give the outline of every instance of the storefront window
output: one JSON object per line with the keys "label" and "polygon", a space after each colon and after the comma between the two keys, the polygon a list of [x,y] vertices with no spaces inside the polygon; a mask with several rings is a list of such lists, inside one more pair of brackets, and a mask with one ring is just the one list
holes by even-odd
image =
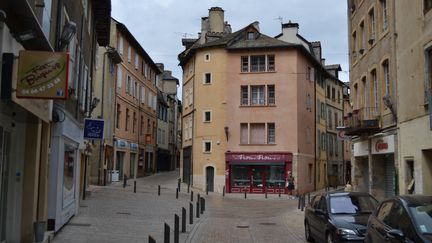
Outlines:
{"label": "storefront window", "polygon": [[75,197],[74,188],[74,166],[76,158],[76,147],[72,146],[71,144],[65,143],[64,146],[64,165],[63,172],[64,170],[63,177],[63,207],[67,206],[69,204],[73,201]]}
{"label": "storefront window", "polygon": [[248,173],[249,171],[247,166],[241,166],[233,165],[232,168],[232,182],[231,182],[233,187],[249,187],[250,185],[250,181]]}
{"label": "storefront window", "polygon": [[266,183],[266,187],[269,188],[283,188],[285,187],[284,170],[284,166],[282,165],[271,165],[273,166],[269,166],[269,169],[267,174]]}
{"label": "storefront window", "polygon": [[263,166],[259,166],[252,168],[252,179],[253,187],[259,188],[263,188],[263,175],[265,171],[265,167]]}

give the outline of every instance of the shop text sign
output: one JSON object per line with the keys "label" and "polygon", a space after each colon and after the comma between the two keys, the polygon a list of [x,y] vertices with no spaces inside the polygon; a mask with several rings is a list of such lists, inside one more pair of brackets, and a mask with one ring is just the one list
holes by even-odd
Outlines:
{"label": "shop text sign", "polygon": [[393,153],[395,152],[394,139],[395,139],[394,135],[389,135],[391,136],[385,136],[377,138],[372,139],[372,145],[371,143],[372,150],[372,154],[380,154]]}
{"label": "shop text sign", "polygon": [[256,153],[258,154],[226,154],[226,159],[229,161],[291,161],[292,159],[292,155],[290,154],[260,154]]}
{"label": "shop text sign", "polygon": [[17,98],[49,99],[67,99],[68,91],[67,89],[68,85],[68,71],[69,55],[65,52],[25,51],[20,51],[18,70],[16,93]]}
{"label": "shop text sign", "polygon": [[104,120],[98,119],[85,119],[84,123],[84,138],[87,139],[103,139],[104,125]]}

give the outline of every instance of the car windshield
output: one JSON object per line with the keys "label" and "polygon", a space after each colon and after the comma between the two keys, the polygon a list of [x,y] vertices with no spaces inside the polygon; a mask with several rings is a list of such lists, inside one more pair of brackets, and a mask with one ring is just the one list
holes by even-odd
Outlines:
{"label": "car windshield", "polygon": [[432,204],[428,204],[430,205],[410,206],[409,205],[409,209],[414,218],[417,229],[423,234],[432,234]]}
{"label": "car windshield", "polygon": [[351,195],[347,195],[337,196],[330,196],[330,210],[332,214],[352,214],[371,213],[376,208],[377,202],[373,197],[366,195]]}

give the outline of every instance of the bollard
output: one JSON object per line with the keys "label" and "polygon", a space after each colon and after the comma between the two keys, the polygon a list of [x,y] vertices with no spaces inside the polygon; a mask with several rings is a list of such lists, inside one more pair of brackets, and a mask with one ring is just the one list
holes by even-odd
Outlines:
{"label": "bollard", "polygon": [[159,184],[158,186],[158,196],[160,196],[161,190],[161,188]]}
{"label": "bollard", "polygon": [[126,174],[124,174],[123,181],[123,188],[125,188],[127,184],[127,178]]}
{"label": "bollard", "polygon": [[174,243],[179,243],[179,216],[176,214],[175,213],[174,220]]}
{"label": "bollard", "polygon": [[191,194],[190,201],[193,202],[193,191],[191,191],[191,192],[190,196]]}
{"label": "bollard", "polygon": [[202,215],[204,211],[204,207],[203,202],[204,198],[200,198],[200,212]]}
{"label": "bollard", "polygon": [[302,195],[301,206],[301,211],[304,211],[305,201],[305,195]]}
{"label": "bollard", "polygon": [[164,243],[170,243],[170,228],[168,224],[166,223],[165,222],[164,229]]}
{"label": "bollard", "polygon": [[206,184],[206,195],[208,195],[208,184]]}
{"label": "bollard", "polygon": [[247,196],[246,187],[244,187],[244,197],[246,200]]}
{"label": "bollard", "polygon": [[278,195],[280,199],[281,196],[281,188],[279,188],[279,192]]}
{"label": "bollard", "polygon": [[265,188],[265,196],[266,200],[268,197],[267,193],[268,194],[267,192],[267,188]]}
{"label": "bollard", "polygon": [[190,189],[190,183],[188,183],[187,189],[187,193],[189,193]]}
{"label": "bollard", "polygon": [[223,186],[223,192],[222,190],[223,196],[224,198],[225,194],[225,186]]}
{"label": "bollard", "polygon": [[176,199],[178,199],[179,188],[177,188],[176,191]]}
{"label": "bollard", "polygon": [[155,239],[151,236],[149,234],[148,243],[156,243]]}
{"label": "bollard", "polygon": [[198,192],[197,197],[197,202],[201,201],[200,200],[200,194]]}
{"label": "bollard", "polygon": [[186,210],[183,206],[182,209],[182,227],[181,231],[182,233],[186,232]]}
{"label": "bollard", "polygon": [[300,209],[301,205],[301,194],[298,198],[298,209]]}
{"label": "bollard", "polygon": [[198,200],[196,203],[196,217],[199,218],[200,218],[200,205]]}
{"label": "bollard", "polygon": [[189,205],[189,224],[193,224],[193,205],[191,202]]}
{"label": "bollard", "polygon": [[202,198],[203,211],[207,210],[206,209],[206,207],[205,198]]}
{"label": "bollard", "polygon": [[178,180],[177,187],[180,192],[181,184],[181,178],[178,178]]}
{"label": "bollard", "polygon": [[136,179],[134,182],[134,193],[136,193]]}

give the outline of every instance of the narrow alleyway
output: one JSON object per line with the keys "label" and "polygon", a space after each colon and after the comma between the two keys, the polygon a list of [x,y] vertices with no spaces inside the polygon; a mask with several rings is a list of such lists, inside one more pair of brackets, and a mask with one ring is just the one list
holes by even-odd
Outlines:
{"label": "narrow alleyway", "polygon": [[[178,199],[176,199],[175,190],[177,186],[178,171],[174,171],[137,179],[137,194],[133,193],[133,180],[128,181],[128,186],[123,188],[121,182],[104,187],[93,187],[91,196],[81,202],[78,215],[74,216],[71,220],[54,238],[54,242],[148,242],[149,235],[155,238],[156,242],[163,242],[164,221],[171,226],[171,242],[173,242],[174,214],[181,216],[181,208],[186,207],[188,217],[190,196],[186,191],[185,185],[183,183]],[[180,242],[304,242],[303,229],[303,212],[297,209],[297,201],[288,199],[285,194],[280,198],[276,195],[269,195],[267,200],[262,194],[256,195],[249,195],[245,200],[243,194],[228,194],[223,198],[221,194],[211,193],[207,196],[203,191],[194,190],[194,208],[196,204],[196,194],[199,193],[206,197],[206,211],[198,220],[194,213],[194,225],[187,224],[186,233],[180,233]],[[161,184],[161,196],[157,195],[157,186]]]}

